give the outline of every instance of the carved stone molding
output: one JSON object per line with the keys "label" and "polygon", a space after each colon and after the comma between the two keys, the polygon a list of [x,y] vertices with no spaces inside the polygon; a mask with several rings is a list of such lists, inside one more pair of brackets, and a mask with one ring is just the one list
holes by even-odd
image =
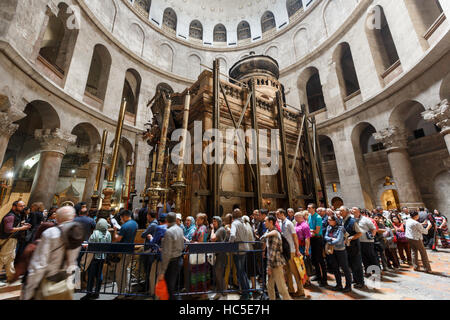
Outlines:
{"label": "carved stone molding", "polygon": [[19,110],[15,108],[11,108],[4,112],[0,112],[0,136],[5,136],[9,139],[16,131],[18,129],[19,125],[12,123],[19,120],[25,117],[27,115],[26,114]]}
{"label": "carved stone molding", "polygon": [[402,129],[397,127],[390,127],[373,134],[374,138],[379,142],[383,143],[387,150],[387,151],[391,151],[397,149],[406,149],[408,141],[408,135],[406,129]]}
{"label": "carved stone molding", "polygon": [[67,151],[68,145],[76,142],[77,136],[73,135],[58,128],[54,129],[39,129],[35,131],[35,136],[37,140],[41,142],[41,152],[56,152],[65,155]]}
{"label": "carved stone molding", "polygon": [[422,117],[427,121],[435,124],[442,129],[442,134],[446,134],[450,133],[450,107],[449,103],[447,99],[445,99],[435,106],[422,113]]}

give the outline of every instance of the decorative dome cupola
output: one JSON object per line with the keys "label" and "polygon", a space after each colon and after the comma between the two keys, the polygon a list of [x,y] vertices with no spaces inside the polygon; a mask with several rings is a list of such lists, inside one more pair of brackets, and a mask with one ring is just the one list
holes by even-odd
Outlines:
{"label": "decorative dome cupola", "polygon": [[255,79],[257,90],[266,98],[271,100],[275,97],[276,91],[280,89],[280,84],[278,81],[280,72],[278,62],[269,56],[263,55],[256,55],[253,51],[249,54],[232,66],[229,72],[230,77],[232,78],[231,81],[236,80],[250,84],[250,79]]}

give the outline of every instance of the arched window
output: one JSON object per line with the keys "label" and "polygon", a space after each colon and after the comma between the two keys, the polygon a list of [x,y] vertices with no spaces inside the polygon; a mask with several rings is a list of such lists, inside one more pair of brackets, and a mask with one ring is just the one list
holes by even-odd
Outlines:
{"label": "arched window", "polygon": [[135,0],[135,3],[138,8],[147,13],[149,13],[151,5],[151,0]]}
{"label": "arched window", "polygon": [[348,43],[341,43],[337,48],[334,56],[334,60],[335,60],[338,78],[341,89],[342,94],[344,98],[349,96],[360,90],[359,82],[357,76],[352,55],[350,47]]}
{"label": "arched window", "polygon": [[421,43],[426,50],[429,46],[427,41],[428,35],[430,29],[442,14],[443,10],[438,0],[429,0],[425,1],[421,0],[405,0],[406,5],[409,13],[413,22],[414,27],[417,34],[420,39]]}
{"label": "arched window", "polygon": [[59,72],[64,76],[68,70],[72,57],[78,33],[78,28],[68,28],[68,18],[72,15],[66,11],[68,11],[68,6],[64,3],[60,3],[58,6],[59,10],[57,16],[52,14],[49,19],[45,33],[41,43],[41,47],[39,52],[39,56],[49,63]]}
{"label": "arched window", "polygon": [[214,27],[213,41],[216,42],[227,42],[227,32],[225,27],[223,24],[219,24]]}
{"label": "arched window", "polygon": [[238,24],[237,33],[238,40],[243,40],[252,38],[251,37],[251,31],[249,23],[247,21],[243,21]]}
{"label": "arched window", "polygon": [[112,59],[110,54],[106,47],[102,45],[97,44],[94,49],[93,56],[91,62],[88,78],[85,91],[90,95],[102,101],[104,101],[106,93],[109,77]]}
{"label": "arched window", "polygon": [[193,20],[190,25],[189,34],[190,38],[198,39],[199,40],[203,40],[203,29],[202,24],[197,20]]}
{"label": "arched window", "polygon": [[322,109],[326,108],[320,77],[317,70],[309,79],[306,86],[307,98],[308,99],[309,113],[313,113]]}
{"label": "arched window", "polygon": [[303,5],[302,0],[287,0],[286,3],[286,5],[288,13],[289,18],[293,16],[298,11],[303,8]]}
{"label": "arched window", "polygon": [[262,15],[261,22],[262,33],[264,33],[271,30],[275,28],[276,26],[275,18],[273,13],[269,11],[267,11]]}
{"label": "arched window", "polygon": [[141,83],[141,78],[138,72],[133,69],[129,69],[126,73],[124,84],[122,99],[125,99],[127,102],[126,112],[131,115],[136,115],[137,113],[138,102],[140,93]]}
{"label": "arched window", "polygon": [[166,9],[165,9],[163,17],[163,26],[164,26],[172,30],[176,31],[177,27],[177,16],[175,12],[172,8],[168,8]]}
{"label": "arched window", "polygon": [[367,28],[367,33],[370,45],[378,71],[381,74],[399,61],[399,57],[397,51],[384,11],[381,6],[376,6],[373,11],[370,17],[371,21],[379,21],[380,25]]}

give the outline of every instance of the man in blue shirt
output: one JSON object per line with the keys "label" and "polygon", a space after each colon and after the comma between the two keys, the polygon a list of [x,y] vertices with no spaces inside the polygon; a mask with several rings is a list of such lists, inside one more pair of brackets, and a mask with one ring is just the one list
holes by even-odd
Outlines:
{"label": "man in blue shirt", "polygon": [[323,255],[324,244],[323,240],[322,225],[322,219],[320,215],[316,212],[316,204],[308,204],[308,211],[310,215],[308,219],[308,223],[310,227],[311,231],[311,258],[316,270],[316,276],[311,281],[319,281],[319,286],[324,287],[328,285],[327,280],[327,270],[325,261]]}
{"label": "man in blue shirt", "polygon": [[[132,213],[128,210],[123,210],[120,214],[122,225],[119,232],[117,232],[117,227],[114,228],[114,242],[119,242],[125,244],[134,244],[136,235],[138,228],[138,224],[132,218]],[[120,262],[116,266],[115,273],[115,277],[119,293],[123,293],[115,299],[122,299],[125,297],[124,295],[128,289],[128,283],[130,278],[130,274],[129,265],[131,261],[132,255],[133,252],[127,253],[122,254]]]}
{"label": "man in blue shirt", "polygon": [[138,229],[138,224],[132,218],[132,213],[128,210],[123,210],[120,214],[122,225],[118,233],[117,232],[117,228],[114,228],[115,232],[114,236],[115,242],[126,243],[134,243],[135,241],[136,234]]}

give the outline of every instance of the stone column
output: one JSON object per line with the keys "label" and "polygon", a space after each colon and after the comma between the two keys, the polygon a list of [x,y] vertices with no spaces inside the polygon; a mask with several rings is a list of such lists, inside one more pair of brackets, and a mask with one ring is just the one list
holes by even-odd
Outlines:
{"label": "stone column", "polygon": [[89,153],[88,173],[86,179],[84,190],[83,192],[82,201],[87,203],[90,208],[91,199],[96,181],[97,169],[100,164],[101,150],[101,145],[98,144],[90,148]]}
{"label": "stone column", "polygon": [[68,133],[60,129],[39,129],[35,131],[35,137],[41,144],[41,150],[39,163],[32,187],[29,203],[30,204],[34,202],[43,202],[46,208],[50,208],[56,189],[62,160],[67,151],[68,145],[76,142],[76,136]]}
{"label": "stone column", "polygon": [[27,115],[21,111],[16,109],[12,108],[5,112],[0,112],[0,168],[2,167],[5,154],[9,141],[11,137],[16,131],[18,129],[19,125],[12,123],[23,118]]}
{"label": "stone column", "polygon": [[406,129],[401,129],[397,127],[391,127],[373,134],[376,140],[383,143],[387,150],[388,160],[394,180],[396,184],[399,195],[400,205],[410,208],[414,208],[423,207],[424,205],[420,191],[413,174],[412,166],[407,149],[407,145],[408,137]]}
{"label": "stone column", "polygon": [[441,133],[444,137],[449,153],[450,155],[450,107],[449,103],[447,99],[445,99],[435,106],[422,113],[423,118],[427,121],[435,124],[441,129]]}

